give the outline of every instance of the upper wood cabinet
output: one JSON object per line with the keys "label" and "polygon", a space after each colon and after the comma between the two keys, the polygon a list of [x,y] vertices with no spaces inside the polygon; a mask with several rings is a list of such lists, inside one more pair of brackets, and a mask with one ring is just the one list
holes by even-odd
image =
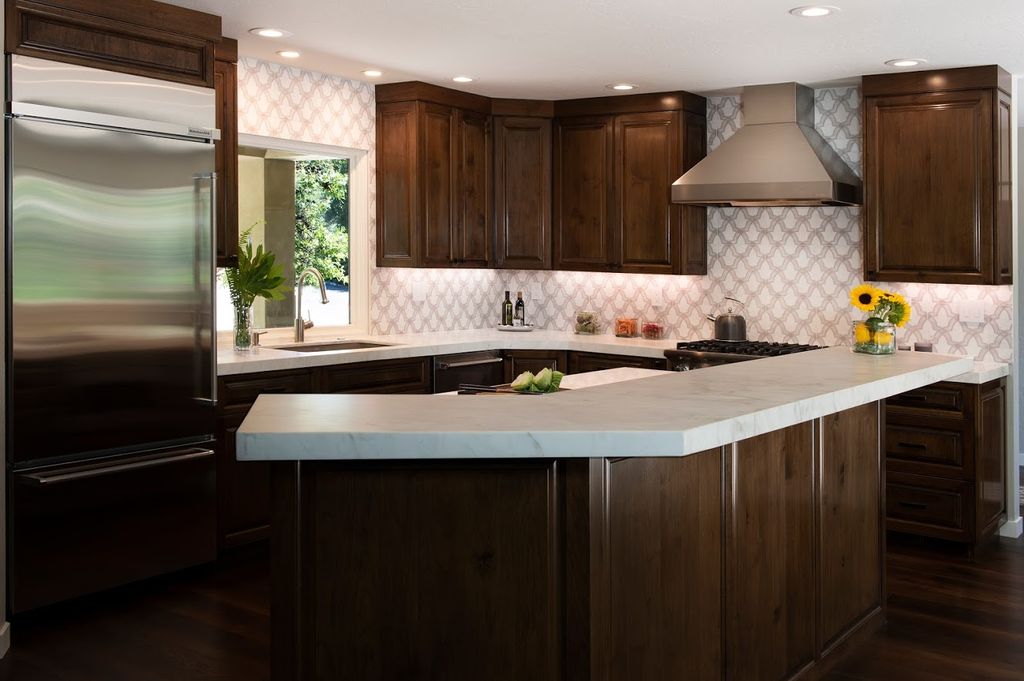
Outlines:
{"label": "upper wood cabinet", "polygon": [[[377,87],[377,187],[378,191],[377,266],[416,266],[435,267],[462,266],[483,267],[491,262],[491,153],[489,104],[482,105],[473,96],[423,84],[400,83],[391,86],[383,85]],[[468,101],[474,108],[458,106]]]}
{"label": "upper wood cabinet", "polygon": [[224,38],[217,44],[214,77],[214,85],[216,93],[216,126],[220,132],[220,140],[216,142],[215,163],[217,178],[216,232],[215,236],[217,265],[221,267],[236,266],[239,234],[238,223],[238,184],[237,177],[238,155],[237,96],[237,40]]}
{"label": "upper wood cabinet", "polygon": [[615,197],[613,192],[614,156],[614,119],[610,116],[582,116],[558,119],[555,123],[554,148],[554,257],[556,269],[605,270],[612,268],[615,259],[613,251],[614,230],[612,224]]}
{"label": "upper wood cabinet", "polygon": [[672,204],[671,183],[706,155],[706,101],[686,92],[556,101],[490,99],[412,81],[377,87],[378,266],[442,267],[453,266],[608,271],[672,274],[706,274],[706,209]]}
{"label": "upper wood cabinet", "polygon": [[554,248],[556,269],[572,269],[670,274],[706,274],[705,208],[685,207],[671,203],[670,188],[673,181],[705,155],[704,99],[681,92],[674,96],[652,95],[557,102],[556,112],[593,112],[586,115],[560,115],[555,122],[554,151]]}
{"label": "upper wood cabinet", "polygon": [[863,77],[865,138],[864,219],[866,278],[870,280],[976,284],[1011,284],[1011,190],[1009,74],[994,65],[959,69]]}
{"label": "upper wood cabinet", "polygon": [[518,116],[494,116],[494,185],[495,265],[502,268],[519,269],[551,269],[551,142],[552,128],[550,118]]}
{"label": "upper wood cabinet", "polygon": [[214,87],[215,46],[221,37],[221,19],[217,16],[151,0],[6,0],[6,52],[198,85]]}

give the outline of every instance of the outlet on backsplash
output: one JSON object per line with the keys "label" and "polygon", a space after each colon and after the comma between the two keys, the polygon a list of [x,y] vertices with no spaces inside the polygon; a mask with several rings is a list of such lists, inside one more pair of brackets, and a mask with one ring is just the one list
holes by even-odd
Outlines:
{"label": "outlet on backsplash", "polygon": [[966,300],[958,303],[957,307],[959,320],[961,323],[968,324],[980,325],[985,323],[987,311],[985,301],[975,300]]}
{"label": "outlet on backsplash", "polygon": [[411,287],[411,298],[413,302],[425,302],[427,297],[428,288],[428,284],[424,282],[412,282]]}

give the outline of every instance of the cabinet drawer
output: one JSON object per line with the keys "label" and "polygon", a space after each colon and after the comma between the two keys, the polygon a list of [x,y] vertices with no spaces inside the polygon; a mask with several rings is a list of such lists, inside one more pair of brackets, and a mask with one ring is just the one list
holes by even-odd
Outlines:
{"label": "cabinet drawer", "polygon": [[887,466],[892,470],[902,470],[930,475],[953,476],[967,479],[972,472],[965,456],[965,445],[963,435],[958,431],[936,429],[913,425],[888,424],[886,428],[886,450]]}
{"label": "cabinet drawer", "polygon": [[889,529],[954,540],[970,540],[970,514],[972,494],[969,483],[915,475],[894,474],[889,476],[886,491],[887,524]]}
{"label": "cabinet drawer", "polygon": [[665,370],[667,366],[665,359],[610,354],[571,352],[568,359],[569,373],[582,373],[622,367],[629,367]]}
{"label": "cabinet drawer", "polygon": [[400,393],[431,393],[431,382],[428,358],[414,358],[410,359],[372,362],[328,367],[324,369],[321,393],[377,393],[381,394]]}
{"label": "cabinet drawer", "polygon": [[248,409],[260,394],[269,393],[283,394],[288,393],[306,393],[313,392],[312,377],[310,370],[271,372],[252,375],[231,376],[220,379],[219,400],[223,409]]}
{"label": "cabinet drawer", "polygon": [[963,416],[967,411],[969,386],[945,383],[939,383],[907,392],[888,398],[886,402],[887,410],[897,413],[904,412],[925,412],[932,413],[939,412],[944,415],[955,416]]}

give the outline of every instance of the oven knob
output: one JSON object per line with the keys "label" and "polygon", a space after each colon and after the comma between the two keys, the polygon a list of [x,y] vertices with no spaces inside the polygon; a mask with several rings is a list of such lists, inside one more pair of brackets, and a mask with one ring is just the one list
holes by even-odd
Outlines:
{"label": "oven knob", "polygon": [[680,372],[687,371],[691,371],[691,366],[686,362],[682,363],[679,363],[674,366],[674,371]]}

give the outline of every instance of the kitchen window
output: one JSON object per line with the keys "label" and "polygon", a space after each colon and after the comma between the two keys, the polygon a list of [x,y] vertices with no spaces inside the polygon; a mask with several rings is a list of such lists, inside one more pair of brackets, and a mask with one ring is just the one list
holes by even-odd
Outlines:
{"label": "kitchen window", "polygon": [[[283,300],[269,301],[258,297],[253,307],[253,322],[256,329],[292,328],[295,316],[294,277],[307,267],[315,267],[325,278],[329,303],[322,304],[317,284],[311,276],[303,281],[301,314],[320,328],[337,328],[339,333],[365,332],[368,327],[369,272],[366,151],[245,134],[239,136],[238,191],[239,231],[274,254],[290,285]],[[224,332],[232,328],[233,314],[227,286],[221,277],[218,282],[217,329]]]}

